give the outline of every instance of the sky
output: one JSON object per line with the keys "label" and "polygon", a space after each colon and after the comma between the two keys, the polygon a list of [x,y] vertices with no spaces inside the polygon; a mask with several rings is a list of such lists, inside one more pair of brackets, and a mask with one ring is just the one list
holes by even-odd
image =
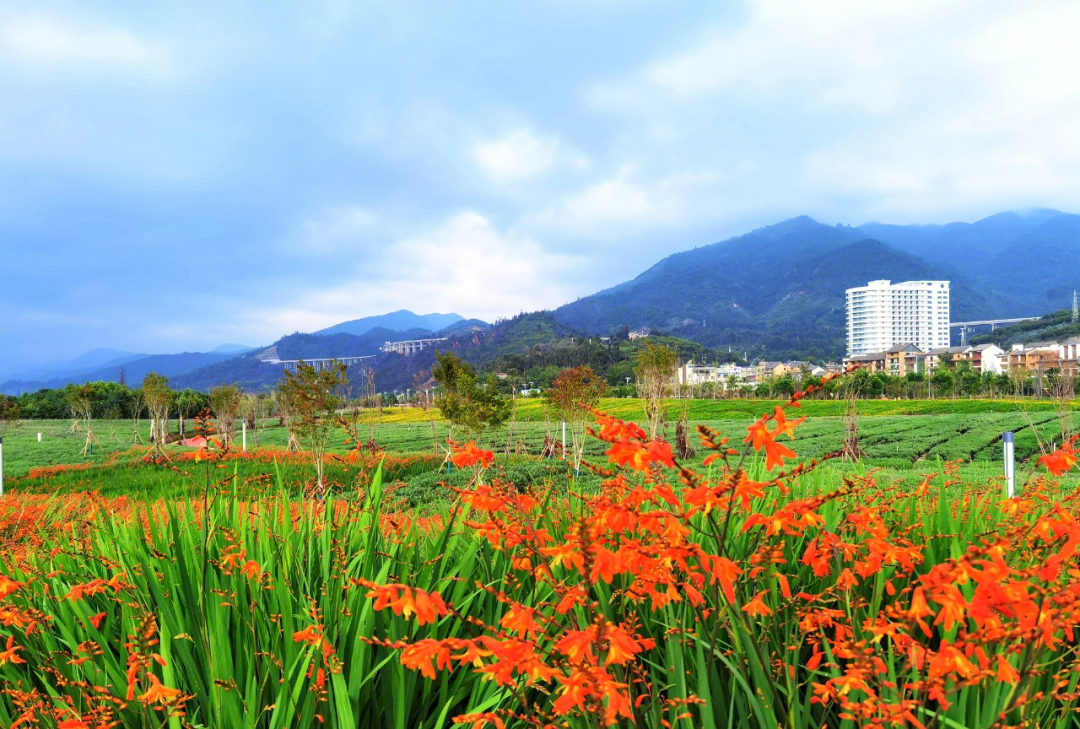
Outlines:
{"label": "sky", "polygon": [[296,3],[70,3],[35,0],[0,3],[0,375],[101,347],[152,353],[205,350],[224,343],[268,344],[282,335],[403,308],[492,319],[559,305],[633,277],[665,256],[805,213],[825,223],[972,221],[1003,210],[1040,207],[1080,211],[1079,67],[1080,5],[1070,2],[889,2],[793,0],[740,3],[556,0],[540,3],[355,3],[344,0]]}

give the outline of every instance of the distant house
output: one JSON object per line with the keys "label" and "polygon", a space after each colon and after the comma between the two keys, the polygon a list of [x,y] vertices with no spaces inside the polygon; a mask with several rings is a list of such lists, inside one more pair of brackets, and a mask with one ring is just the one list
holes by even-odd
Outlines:
{"label": "distant house", "polygon": [[886,361],[886,352],[879,352],[877,353],[850,355],[844,359],[844,363],[845,367],[852,365],[858,365],[870,373],[887,372]]}
{"label": "distant house", "polygon": [[628,337],[631,340],[648,337],[650,333],[648,329],[641,329],[637,330],[633,330],[629,332]]}
{"label": "distant house", "polygon": [[763,361],[758,363],[756,368],[757,379],[759,382],[771,377],[781,377],[787,374],[791,371],[785,363],[777,361]]}
{"label": "distant house", "polygon": [[1014,344],[1011,350],[1003,356],[1004,366],[1011,372],[1025,371],[1032,372],[1040,372],[1050,369],[1064,370],[1075,375],[1077,371],[1077,351],[1080,340],[1069,340],[1065,343],[1049,342],[1022,344]]}
{"label": "distant house", "polygon": [[926,371],[926,355],[912,343],[903,343],[895,345],[884,352],[885,358],[885,369],[890,375],[903,377],[912,372]]}
{"label": "distant house", "polygon": [[966,353],[972,348],[965,346],[959,346],[955,347],[940,347],[929,350],[926,354],[927,367],[928,371],[935,371],[942,363],[947,361],[955,364],[964,359]]}
{"label": "distant house", "polygon": [[692,360],[678,367],[677,372],[678,384],[694,386],[709,383],[722,384],[725,390],[732,389],[736,384],[751,384],[755,383],[756,367],[743,367],[733,364],[726,364],[718,366],[695,364]]}
{"label": "distant house", "polygon": [[1004,350],[994,344],[983,344],[971,348],[970,358],[973,368],[983,373],[989,373],[1000,374],[1003,370],[1003,357],[1005,354]]}

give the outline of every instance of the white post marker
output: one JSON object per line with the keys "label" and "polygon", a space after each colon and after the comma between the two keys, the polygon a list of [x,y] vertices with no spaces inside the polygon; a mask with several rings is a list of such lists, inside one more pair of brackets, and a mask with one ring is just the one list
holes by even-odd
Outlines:
{"label": "white post marker", "polygon": [[42,434],[43,433],[39,432],[37,434],[37,440],[39,443],[42,442]]}
{"label": "white post marker", "polygon": [[1004,432],[1002,437],[1003,441],[1004,455],[1004,473],[1006,482],[1007,498],[1013,498],[1015,494],[1015,472],[1014,449],[1014,432]]}
{"label": "white post marker", "polygon": [[564,419],[562,422],[562,457],[565,461],[566,436],[566,423]]}
{"label": "white post marker", "polygon": [[246,420],[242,420],[242,450],[246,452]]}

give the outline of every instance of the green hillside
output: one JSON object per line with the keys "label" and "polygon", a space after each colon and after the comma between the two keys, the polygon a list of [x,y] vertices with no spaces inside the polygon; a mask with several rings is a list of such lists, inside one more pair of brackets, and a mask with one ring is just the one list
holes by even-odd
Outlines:
{"label": "green hillside", "polygon": [[1080,323],[1072,323],[1072,310],[1064,309],[1044,316],[1036,320],[1023,322],[997,329],[990,333],[971,337],[972,344],[992,343],[1006,349],[1017,343],[1028,343],[1046,341],[1059,341],[1073,337],[1080,337]]}

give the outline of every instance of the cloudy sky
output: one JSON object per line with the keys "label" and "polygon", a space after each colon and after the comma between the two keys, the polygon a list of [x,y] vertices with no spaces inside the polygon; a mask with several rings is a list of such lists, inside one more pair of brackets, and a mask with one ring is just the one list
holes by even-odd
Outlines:
{"label": "cloudy sky", "polygon": [[802,213],[829,223],[970,221],[1001,210],[1041,206],[1080,210],[1079,6],[1074,3],[845,2],[791,0],[737,4],[588,0],[523,3],[187,3],[59,3],[37,0],[0,3],[0,372],[101,347],[157,352],[205,349],[227,342],[266,344],[283,334],[393,310],[448,311],[489,319],[558,305],[624,280],[667,255]]}

